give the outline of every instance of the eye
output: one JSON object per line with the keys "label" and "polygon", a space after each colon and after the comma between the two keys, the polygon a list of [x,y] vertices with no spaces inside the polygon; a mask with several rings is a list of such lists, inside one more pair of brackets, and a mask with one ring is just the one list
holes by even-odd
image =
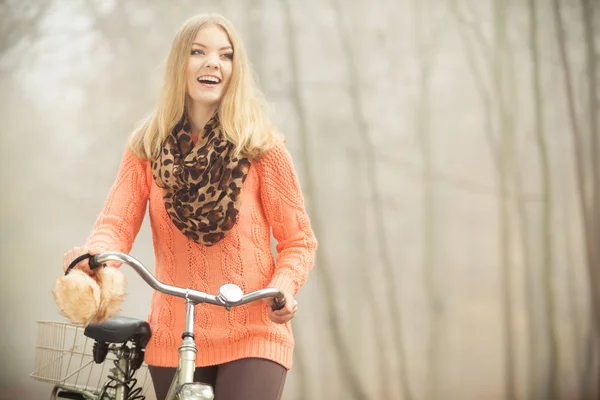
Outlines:
{"label": "eye", "polygon": [[203,55],[204,53],[204,51],[199,49],[192,49],[191,54],[192,55]]}
{"label": "eye", "polygon": [[233,53],[224,53],[226,54],[222,54],[221,56],[227,59],[232,60],[233,60]]}

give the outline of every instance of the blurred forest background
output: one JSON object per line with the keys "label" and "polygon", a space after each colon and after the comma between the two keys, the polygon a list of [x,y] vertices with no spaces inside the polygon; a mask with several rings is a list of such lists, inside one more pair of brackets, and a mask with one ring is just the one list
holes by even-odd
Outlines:
{"label": "blurred forest background", "polygon": [[[114,177],[128,136],[135,124],[153,107],[170,43],[179,24],[196,13],[220,12],[235,23],[248,49],[258,81],[272,105],[273,119],[286,137],[298,171],[320,247],[315,268],[299,295],[300,311],[293,324],[297,340],[294,366],[288,377],[284,399],[508,399],[597,399],[600,385],[600,177],[599,107],[600,1],[594,0],[168,0],[1,0],[0,9],[1,269],[1,398],[45,399],[51,387],[32,379],[37,320],[62,320],[49,292],[61,270],[62,253],[86,240]],[[146,319],[151,290],[128,270],[129,282],[124,314]],[[149,226],[145,222],[132,254],[152,266],[153,257]]]}

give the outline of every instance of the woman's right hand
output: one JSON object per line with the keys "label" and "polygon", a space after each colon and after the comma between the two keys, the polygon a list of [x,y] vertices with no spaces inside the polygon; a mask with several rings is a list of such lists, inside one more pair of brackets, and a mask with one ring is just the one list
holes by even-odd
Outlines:
{"label": "woman's right hand", "polygon": [[[87,253],[94,254],[86,247],[74,247],[74,248],[65,253],[63,257],[63,272],[67,271],[66,270],[73,260],[82,255]],[[93,275],[93,273],[89,266],[89,259],[84,260],[79,262],[74,268],[81,270],[85,272],[89,275]]]}

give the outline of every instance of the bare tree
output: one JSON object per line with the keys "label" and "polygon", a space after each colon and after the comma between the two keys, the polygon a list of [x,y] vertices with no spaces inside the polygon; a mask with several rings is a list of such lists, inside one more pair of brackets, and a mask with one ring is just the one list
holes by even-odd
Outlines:
{"label": "bare tree", "polygon": [[436,255],[437,249],[435,191],[435,185],[433,177],[433,162],[431,148],[432,142],[430,122],[431,118],[430,81],[434,69],[442,24],[438,20],[436,24],[438,28],[428,35],[424,29],[425,23],[425,17],[432,18],[430,13],[424,13],[423,1],[411,1],[414,18],[414,32],[416,56],[419,73],[419,89],[416,101],[415,126],[419,141],[424,166],[422,180],[423,186],[423,269],[425,286],[429,304],[429,330],[427,351],[428,375],[428,399],[439,399],[441,366],[439,361],[441,336],[444,331],[442,324],[443,314],[443,303],[437,281]]}
{"label": "bare tree", "polygon": [[559,362],[558,339],[556,330],[554,296],[554,269],[552,231],[552,197],[549,153],[546,141],[542,113],[544,104],[541,90],[540,75],[539,48],[537,35],[538,31],[538,21],[536,0],[528,0],[529,13],[530,41],[532,64],[532,80],[534,97],[535,133],[538,145],[539,157],[541,166],[543,200],[543,219],[541,230],[543,259],[542,264],[544,269],[543,282],[546,316],[546,330],[548,337],[548,356],[546,376],[548,388],[547,398],[552,400],[560,397],[560,389],[558,376]]}
{"label": "bare tree", "polygon": [[[514,152],[514,123],[507,99],[505,69],[507,47],[506,38],[506,5],[501,1],[493,0],[494,24],[494,47],[490,48],[476,23],[465,16],[458,1],[454,0],[451,4],[451,10],[459,21],[459,30],[466,51],[468,62],[484,107],[485,123],[488,142],[496,170],[499,188],[498,211],[499,227],[500,231],[499,240],[503,324],[504,330],[504,383],[507,399],[516,399],[516,392],[512,325],[513,321],[511,261],[509,256],[510,248],[510,226],[509,211],[510,189],[510,176],[514,176],[513,172]],[[522,240],[527,241],[527,223],[525,210],[522,206],[520,215]],[[483,67],[479,67],[475,52],[479,52],[483,61]],[[528,374],[533,375],[531,368]],[[528,249],[527,242],[524,249]],[[528,252],[524,255],[528,259]]]}
{"label": "bare tree", "polygon": [[[576,99],[570,63],[567,52],[565,29],[559,0],[553,0],[552,5],[560,59],[564,75],[564,84],[568,108],[568,112],[574,146],[574,155],[579,205],[583,230],[588,276],[590,286],[591,322],[592,338],[588,343],[591,348],[586,351],[589,361],[586,367],[590,375],[590,380],[596,380],[595,387],[584,383],[583,394],[584,398],[593,398],[597,392],[597,387],[600,383],[594,372],[593,360],[598,358],[598,350],[597,345],[600,334],[600,252],[598,248],[598,224],[594,222],[595,207],[599,207],[600,198],[593,198],[594,192],[589,189],[589,182],[596,181],[588,175],[596,173],[587,170],[586,166],[590,165],[592,170],[598,170],[598,159],[587,160],[590,154],[584,154],[584,138],[576,113]],[[588,63],[588,74],[592,75],[596,74],[594,57],[590,52],[590,42],[593,43],[593,25],[591,24],[592,8],[589,2],[582,1],[583,17],[586,35]],[[593,136],[595,123],[593,121],[597,119],[596,109],[589,116],[592,120],[590,124],[590,131]],[[594,104],[596,101],[595,88],[589,87],[589,103]],[[595,82],[595,78],[590,78],[591,82]]]}
{"label": "bare tree", "polygon": [[343,16],[339,1],[331,1],[336,16],[335,20],[348,66],[349,76],[349,88],[352,112],[361,134],[362,146],[365,152],[368,181],[373,201],[372,211],[375,223],[375,239],[381,259],[387,287],[387,294],[390,299],[389,303],[394,343],[397,351],[400,368],[400,380],[403,398],[409,400],[413,398],[408,377],[408,371],[406,353],[404,347],[404,336],[402,324],[402,314],[395,284],[396,280],[388,246],[387,229],[385,225],[384,208],[381,196],[381,191],[378,185],[378,174],[376,161],[376,150],[373,141],[372,132],[368,124],[362,104],[360,89],[361,78],[357,67],[352,48],[352,40],[347,26],[340,20]]}
{"label": "bare tree", "polygon": [[[325,248],[322,222],[317,211],[318,197],[315,182],[315,176],[309,154],[311,154],[306,123],[307,115],[301,95],[298,68],[296,39],[297,35],[289,3],[285,0],[281,1],[284,10],[287,30],[288,52],[288,57],[291,70],[292,80],[291,94],[294,107],[298,117],[302,165],[306,182],[306,188],[307,208],[312,211],[311,220],[315,231],[320,238],[321,246]],[[333,292],[333,283],[331,275],[331,267],[328,262],[323,256],[323,252],[317,252],[316,261],[317,266],[316,270],[321,278],[325,291],[323,299],[327,311],[329,315],[328,319],[335,348],[335,352],[345,384],[350,390],[350,394],[353,398],[361,400],[368,398],[353,367],[353,363],[350,357],[350,353],[346,347],[343,334],[338,319],[336,302]]]}
{"label": "bare tree", "polygon": [[[598,68],[594,19],[595,15],[595,8],[590,0],[581,0],[581,6],[585,43],[587,90],[589,152],[587,165],[590,169],[589,180],[584,182],[589,185],[589,189],[584,188],[581,195],[590,199],[588,206],[586,218],[589,222],[589,233],[591,237],[591,249],[593,261],[588,266],[590,273],[591,294],[596,297],[592,300],[595,304],[596,314],[595,329],[596,341],[591,345],[596,347],[596,351],[590,353],[588,368],[590,372],[596,370],[600,354],[598,347],[600,340],[600,294],[600,282],[597,278],[600,274],[600,248],[598,244],[600,240],[600,158],[600,148],[598,120],[599,103],[598,98]],[[600,379],[595,375],[590,374],[590,386],[593,385],[590,390],[600,394]],[[596,357],[591,357],[592,353]]]}
{"label": "bare tree", "polygon": [[[452,2],[452,8],[462,27],[461,36],[466,48],[470,66],[477,84],[484,106],[487,136],[492,156],[495,162],[500,194],[498,215],[500,233],[499,238],[503,326],[504,330],[504,373],[506,398],[511,399],[516,398],[514,359],[512,324],[513,319],[511,266],[509,254],[510,241],[509,210],[510,184],[509,180],[513,161],[513,150],[511,137],[514,122],[508,108],[505,90],[505,70],[504,65],[506,53],[506,5],[497,0],[493,1],[494,22],[494,49],[488,46],[483,35],[475,24],[462,15],[458,2]],[[475,42],[484,59],[484,70],[488,69],[490,76],[490,93],[486,87],[484,73],[478,71],[474,47],[467,38],[464,28],[472,31]],[[497,130],[499,138],[495,138],[493,132]],[[496,102],[495,106],[497,114],[494,114],[494,98]],[[497,120],[497,127],[494,126],[494,116]],[[525,222],[521,227],[527,227]]]}
{"label": "bare tree", "polygon": [[500,142],[499,147],[499,159],[498,178],[500,190],[499,208],[500,228],[500,238],[502,305],[503,325],[504,329],[505,381],[506,399],[511,400],[516,398],[516,393],[514,371],[514,354],[513,345],[514,341],[512,325],[513,321],[513,308],[511,299],[512,287],[511,266],[509,254],[510,229],[509,224],[509,172],[511,157],[507,133],[510,117],[507,108],[504,81],[504,70],[503,66],[506,49],[506,4],[501,0],[494,0],[493,6],[494,14],[494,45],[493,80],[494,95],[497,100]]}

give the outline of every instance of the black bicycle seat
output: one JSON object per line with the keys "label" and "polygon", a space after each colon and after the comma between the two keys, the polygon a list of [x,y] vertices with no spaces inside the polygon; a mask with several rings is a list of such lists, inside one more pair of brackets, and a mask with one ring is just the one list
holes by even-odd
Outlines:
{"label": "black bicycle seat", "polygon": [[102,323],[88,325],[84,331],[84,335],[99,342],[114,343],[123,343],[129,341],[134,341],[144,349],[151,336],[151,332],[149,324],[145,321],[121,316],[115,316]]}

